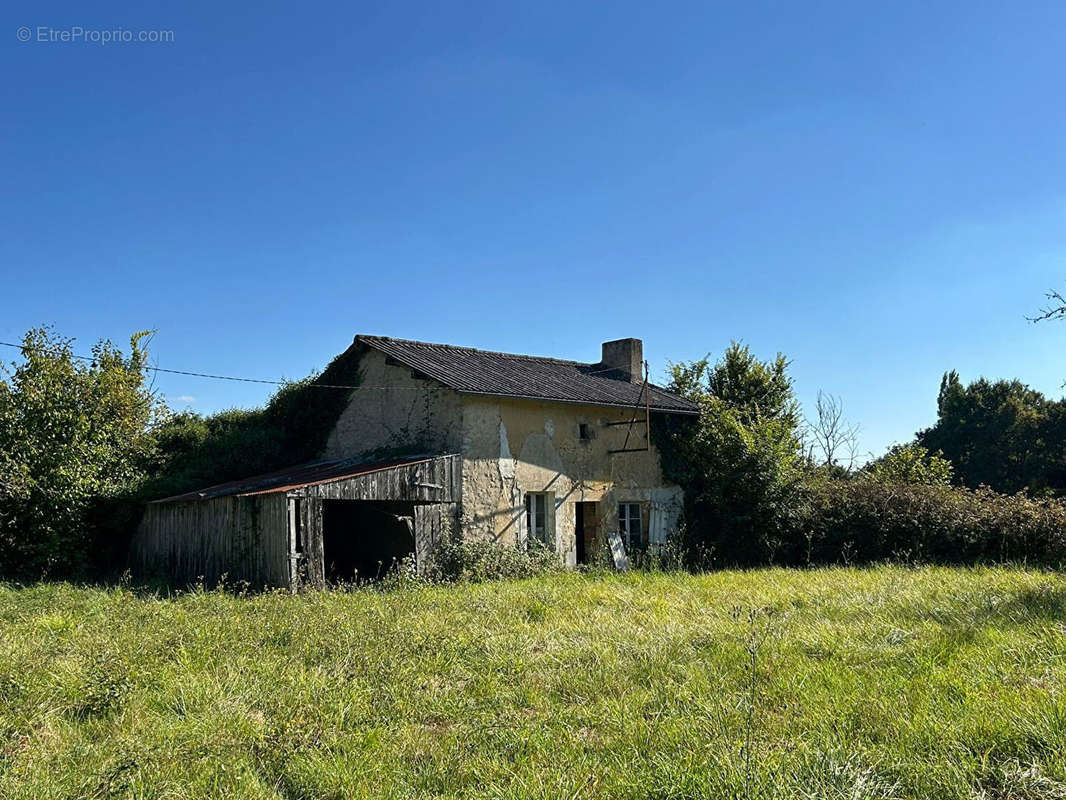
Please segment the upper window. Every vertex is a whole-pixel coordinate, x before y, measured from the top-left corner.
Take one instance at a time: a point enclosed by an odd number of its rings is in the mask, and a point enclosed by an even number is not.
[[[550,518],[548,510],[550,503],[549,493],[527,493],[525,498],[526,506],[526,521],[529,538],[548,544],[550,536]]]
[[[626,545],[632,550],[643,549],[642,509],[640,503],[620,503],[618,507],[619,527],[619,533]]]
[[[590,427],[588,423],[579,423],[579,440],[591,440],[592,436]]]

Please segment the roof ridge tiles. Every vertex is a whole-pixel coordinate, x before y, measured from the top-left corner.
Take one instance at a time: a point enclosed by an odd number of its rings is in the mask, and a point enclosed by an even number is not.
[[[543,356],[496,351],[457,345],[367,334],[357,334],[356,341],[360,340],[389,342],[447,349],[492,356],[502,356],[508,358],[557,363],[572,366],[585,366],[589,367],[598,366],[600,362],[587,362]]]

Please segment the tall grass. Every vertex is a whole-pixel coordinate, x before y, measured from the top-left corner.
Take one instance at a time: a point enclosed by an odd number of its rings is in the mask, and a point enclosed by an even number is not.
[[[1011,569],[886,569],[767,570],[710,574],[559,575],[525,581],[247,597],[199,591],[168,598],[58,584],[0,589],[0,798],[119,797],[211,798],[473,797],[1066,798],[1066,577]]]

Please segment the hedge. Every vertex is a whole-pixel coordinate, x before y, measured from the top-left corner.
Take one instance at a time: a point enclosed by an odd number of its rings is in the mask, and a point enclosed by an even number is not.
[[[821,563],[858,563],[888,560],[959,564],[1021,562],[1058,568],[1066,563],[1066,504],[1056,499],[1031,499],[1024,494],[1004,495],[985,488],[974,490],[956,487],[895,484],[866,479],[830,480],[808,487],[804,503],[784,540],[776,543],[775,560],[796,564]]]

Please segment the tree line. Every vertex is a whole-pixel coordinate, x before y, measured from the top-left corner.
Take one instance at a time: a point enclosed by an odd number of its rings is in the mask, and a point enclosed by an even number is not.
[[[845,420],[839,399],[820,392],[812,420],[802,419],[784,355],[761,361],[745,346],[733,343],[715,364],[706,359],[672,365],[670,388],[696,402],[702,411],[697,422],[671,416],[658,419],[652,429],[666,476],[686,489],[685,525],[680,540],[684,561],[693,566],[746,566],[771,563],[796,565],[909,559],[953,563],[1017,560],[1060,566],[1066,559],[1066,420],[1066,401],[1049,399],[1016,381],[977,380],[964,387],[955,371],[944,375],[937,400],[938,422],[862,466],[855,466],[856,426]]]

